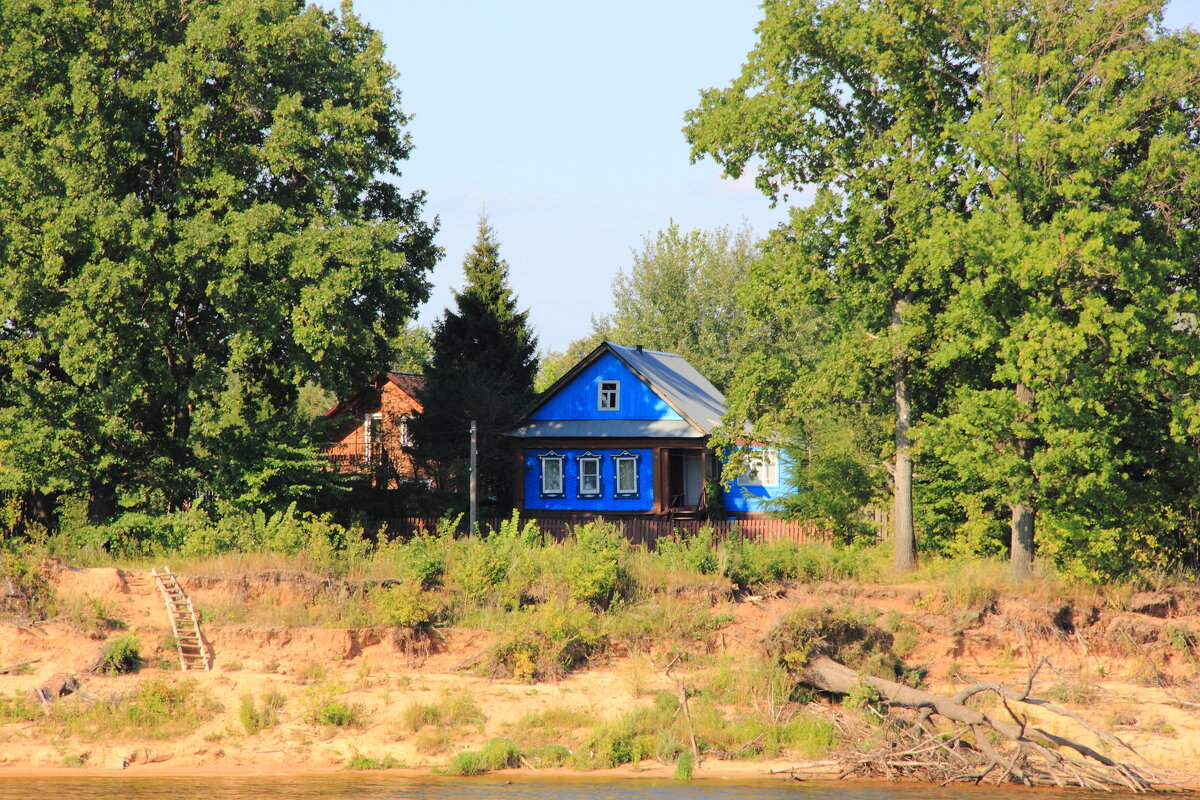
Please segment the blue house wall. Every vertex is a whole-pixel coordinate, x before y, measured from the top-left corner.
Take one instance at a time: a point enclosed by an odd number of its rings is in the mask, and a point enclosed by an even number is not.
[[[722,487],[722,505],[729,514],[765,513],[769,510],[768,505],[770,500],[776,499],[787,493],[791,484],[792,464],[785,453],[781,451],[779,455],[777,484],[772,486],[748,485],[743,484],[744,477],[735,480],[728,489]]]
[[[609,352],[599,357],[530,416],[530,420],[583,420],[606,419],[660,420],[682,421],[682,417],[654,392],[616,356]],[[619,408],[615,410],[598,410],[598,390],[600,380],[620,380]]]
[[[585,448],[525,449],[524,454],[524,504],[526,509],[549,511],[620,512],[643,512],[652,510],[654,504],[653,487],[653,451],[647,448],[617,449],[591,447]],[[564,497],[543,497],[541,493],[541,468],[540,457],[551,453],[564,456]],[[615,456],[626,453],[638,457],[638,495],[634,497],[615,497]],[[579,497],[578,458],[586,453],[600,457],[600,497]]]

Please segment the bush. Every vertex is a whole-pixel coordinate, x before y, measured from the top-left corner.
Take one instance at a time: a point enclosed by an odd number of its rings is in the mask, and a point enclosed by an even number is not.
[[[102,655],[96,671],[108,675],[128,674],[137,671],[143,662],[140,653],[140,642],[134,637],[130,635],[125,635],[109,643]]]
[[[254,735],[263,730],[272,727],[278,723],[278,710],[284,705],[285,699],[284,694],[271,690],[263,693],[261,707],[256,704],[252,694],[242,694],[239,714],[240,720],[247,735]]]
[[[595,613],[583,606],[570,606],[554,601],[531,611],[519,612],[500,640],[492,647],[484,667],[492,677],[511,677],[527,683],[560,679],[589,660],[591,656],[603,646],[604,642]]]
[[[56,597],[53,588],[39,570],[43,558],[31,546],[17,546],[9,540],[0,539],[0,578],[12,588],[0,595],[0,619],[13,618],[23,621],[35,621],[47,619],[53,612],[56,604]]]
[[[568,544],[564,575],[572,600],[590,604],[602,609],[628,594],[631,586],[627,565],[628,543],[613,524],[600,522],[591,522],[574,528],[572,541]]]
[[[516,767],[520,765],[521,753],[512,740],[507,738],[494,738],[487,741],[481,751],[463,751],[454,756],[447,771],[449,775],[466,776],[477,775],[487,771]]]
[[[397,587],[372,589],[369,597],[373,618],[382,624],[391,627],[424,627],[435,621],[440,612],[440,604],[430,595],[423,591],[420,584],[416,582],[406,582]]]
[[[346,770],[381,770],[401,768],[402,764],[389,754],[380,759],[375,758],[361,754],[356,752],[346,766]]]
[[[54,718],[72,734],[92,740],[117,741],[125,739],[168,739],[190,734],[220,709],[207,692],[190,680],[176,682],[157,677],[142,682],[131,694],[100,701],[87,706],[60,704],[55,705]]]

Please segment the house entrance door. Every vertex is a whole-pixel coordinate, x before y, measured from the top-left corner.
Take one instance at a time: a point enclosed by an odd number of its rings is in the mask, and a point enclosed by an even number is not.
[[[670,452],[669,459],[668,494],[671,508],[697,508],[700,504],[703,491],[703,464],[700,450],[675,450]]]

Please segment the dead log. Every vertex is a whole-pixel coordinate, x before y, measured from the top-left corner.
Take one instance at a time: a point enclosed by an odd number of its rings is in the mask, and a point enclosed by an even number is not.
[[[917,723],[904,728],[909,745],[892,742],[885,752],[849,752],[842,776],[871,774],[889,777],[920,777],[946,783],[962,781],[1003,783],[1008,780],[1027,785],[1076,786],[1091,789],[1123,788],[1135,791],[1161,791],[1178,787],[1187,777],[1155,769],[1127,744],[1087,723],[1077,715],[1031,695],[1033,681],[1044,660],[1031,673],[1023,693],[996,684],[982,683],[963,690],[954,697],[946,697],[856,671],[822,654],[810,659],[801,676],[804,681],[824,691],[845,696],[864,684],[875,688],[885,705],[918,711]],[[1128,751],[1132,760],[1117,760],[1082,743],[1052,733],[1034,725],[1014,711],[1009,702],[1026,704],[1069,717],[1093,734]],[[989,714],[966,705],[966,699],[985,691],[999,695],[1006,717]],[[933,716],[954,724],[955,729],[948,733],[930,726]],[[992,743],[992,735],[1009,744],[1006,748]]]

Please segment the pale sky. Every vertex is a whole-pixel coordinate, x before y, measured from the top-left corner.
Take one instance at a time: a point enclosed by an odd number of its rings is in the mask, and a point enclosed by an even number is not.
[[[408,128],[415,147],[398,183],[407,190],[427,191],[426,218],[439,217],[442,229],[435,240],[446,252],[433,275],[434,291],[418,320],[430,324],[452,300],[450,290],[462,286],[462,259],[474,240],[478,216],[485,212],[496,231],[521,308],[527,308],[543,348],[559,349],[590,331],[590,316],[611,310],[611,282],[622,268],[627,271],[643,238],[676,221],[683,229],[749,225],[759,237],[786,217],[783,207],[772,209],[747,176],[736,182],[723,179],[711,159],[689,165],[689,150],[681,132],[684,112],[697,104],[700,89],[728,85],[754,44],[760,12],[756,0],[355,0],[354,10],[384,37],[387,58],[399,68],[403,110],[414,117]],[[1200,28],[1200,0],[1172,0],[1167,23]]]

